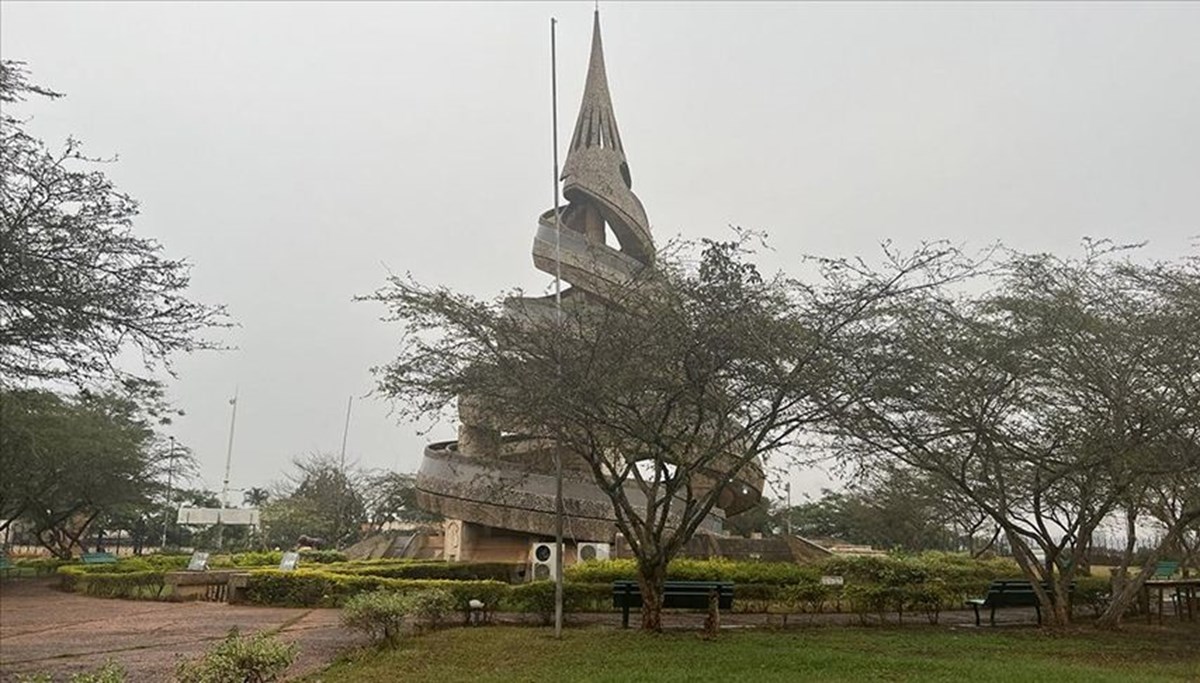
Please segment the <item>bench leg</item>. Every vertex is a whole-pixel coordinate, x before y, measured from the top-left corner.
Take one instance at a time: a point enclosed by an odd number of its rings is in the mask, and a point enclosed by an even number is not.
[[[1037,622],[1040,627],[1042,624],[1042,617],[1040,609],[1040,604],[1039,606],[1035,606],[1035,608],[1037,616]]]
[[[995,613],[996,609],[993,605],[990,610],[990,616],[989,620],[990,622],[990,626],[995,627]]]
[[[627,629],[629,628],[629,607],[627,602],[623,607],[622,620],[622,628]]]
[[[981,625],[980,620],[979,605],[972,605],[974,611],[975,617],[975,624],[978,628]]]

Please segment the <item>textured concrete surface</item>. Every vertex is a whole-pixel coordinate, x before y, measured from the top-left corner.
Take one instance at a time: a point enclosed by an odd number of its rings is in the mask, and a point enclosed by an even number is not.
[[[11,580],[0,583],[0,681],[14,681],[18,675],[45,671],[59,679],[76,672],[97,668],[110,658],[126,666],[130,681],[169,681],[179,659],[195,657],[236,627],[242,632],[277,631],[283,640],[300,644],[299,656],[288,672],[289,678],[320,669],[344,649],[359,643],[357,636],[339,626],[337,610],[269,608],[198,602],[174,603],[99,599],[56,591],[53,580]]]

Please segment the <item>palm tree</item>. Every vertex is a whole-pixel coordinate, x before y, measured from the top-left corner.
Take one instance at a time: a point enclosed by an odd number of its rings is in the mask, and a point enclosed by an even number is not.
[[[270,494],[266,489],[259,487],[252,487],[244,491],[243,498],[243,503],[248,506],[253,507],[260,507],[269,501]]]

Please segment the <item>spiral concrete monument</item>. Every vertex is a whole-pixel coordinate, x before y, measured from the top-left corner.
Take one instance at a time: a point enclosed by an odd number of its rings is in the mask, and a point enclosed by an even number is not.
[[[557,222],[554,207],[541,214],[532,250],[534,266],[551,275],[559,274],[570,286],[561,293],[565,305],[578,299],[602,306],[611,294],[626,286],[639,271],[654,264],[655,249],[646,212],[632,188],[632,178],[613,109],[606,74],[598,11],[594,20],[590,60],[582,101],[560,180],[566,203]],[[552,442],[537,437],[501,436],[501,432],[487,420],[486,411],[467,396],[459,400],[459,440],[428,445],[417,478],[418,504],[445,517],[442,557],[455,560],[523,561],[539,542],[550,541],[555,529],[555,481]],[[598,551],[602,554],[618,539],[613,508],[608,496],[596,486],[585,463],[577,456],[563,454],[566,560]],[[761,496],[763,481],[761,468],[746,466],[744,475],[721,491],[718,506],[703,528],[719,534],[723,515],[735,515],[755,505]],[[554,296],[537,299],[521,298],[510,304],[527,310],[555,306]],[[633,504],[645,499],[632,483],[625,492]],[[700,474],[715,485],[723,471]],[[607,229],[615,236],[616,245],[607,241]]]

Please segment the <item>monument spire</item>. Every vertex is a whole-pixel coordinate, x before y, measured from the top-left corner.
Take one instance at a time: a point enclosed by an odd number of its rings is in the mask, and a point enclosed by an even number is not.
[[[613,109],[607,80],[598,8],[594,14],[593,34],[591,52],[583,97],[568,155],[568,165],[572,154],[581,147],[613,148],[624,157]]]
[[[617,125],[607,78],[598,8],[594,14],[591,54],[579,112],[562,172],[563,194],[569,203],[562,218],[566,228],[582,234],[593,248],[604,248],[616,252],[615,245],[606,245],[605,224],[612,230],[619,244],[620,254],[644,265],[652,264],[655,250],[644,208],[632,189],[632,180],[623,142]]]

